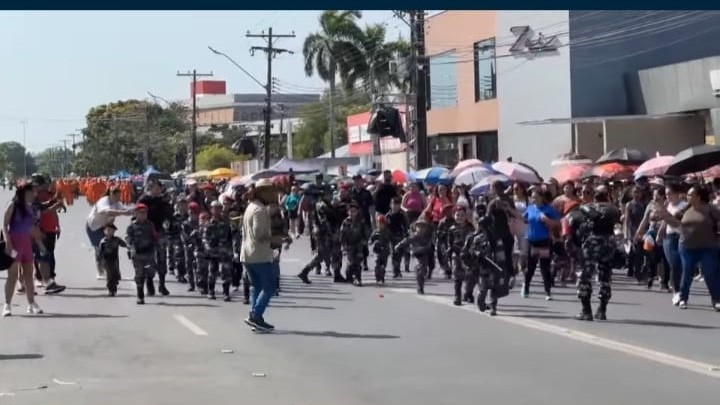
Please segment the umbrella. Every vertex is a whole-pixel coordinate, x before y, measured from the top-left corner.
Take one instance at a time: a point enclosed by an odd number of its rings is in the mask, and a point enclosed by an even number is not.
[[[589,165],[593,164],[593,160],[584,155],[575,153],[567,153],[558,156],[551,162],[551,166],[575,165],[580,164],[585,164]]]
[[[663,156],[659,155],[645,162],[637,168],[634,174],[634,178],[660,176],[664,174],[667,169],[670,165],[674,157],[673,156],[665,155]]]
[[[487,165],[480,166],[476,166],[468,168],[463,171],[455,177],[454,182],[455,184],[464,185],[469,185],[471,186],[476,184],[484,178],[495,174],[499,174],[493,168]]]
[[[558,181],[558,183],[563,184],[569,181],[576,181],[583,177],[584,174],[590,170],[591,166],[592,165],[586,164],[579,163],[581,164],[567,164],[556,167],[552,177]]]
[[[120,179],[126,179],[130,177],[130,175],[127,171],[121,170],[114,175],[114,176]]]
[[[678,153],[674,158],[671,165],[664,174],[674,176],[679,176],[691,173],[699,173],[713,166],[720,164],[720,146],[710,145],[699,145],[684,150]]]
[[[236,187],[242,185],[244,185],[243,178],[244,177],[238,176],[234,177],[228,182],[228,184],[231,187]]]
[[[228,168],[219,168],[214,170],[210,173],[208,177],[215,179],[216,178],[231,178],[237,176],[237,174],[232,170]]]
[[[195,179],[208,178],[211,173],[211,172],[206,170],[202,170],[190,174],[186,177]]]
[[[417,181],[421,181],[430,185],[435,185],[449,180],[449,170],[445,168],[439,167],[432,167],[434,168],[423,169],[414,173],[414,179]]]
[[[645,152],[635,149],[623,147],[623,148],[616,149],[609,152],[600,157],[596,162],[596,164],[607,163],[615,163],[638,164],[645,162],[650,157]]]
[[[615,162],[616,163],[606,163],[593,166],[583,177],[599,177],[604,179],[617,178],[631,178],[637,166],[627,165]]]
[[[472,167],[481,166],[486,165],[481,161],[477,159],[465,159],[467,160],[460,161],[454,168],[451,173],[451,176],[455,177],[465,170]]]
[[[470,192],[471,196],[479,197],[487,193],[490,189],[493,183],[497,181],[502,181],[507,187],[512,181],[510,178],[503,174],[492,174],[483,178],[476,184],[471,188]]]
[[[534,170],[525,165],[522,165],[517,163],[501,161],[493,164],[492,167],[494,170],[507,176],[512,180],[531,184],[538,183],[542,181]]]
[[[716,178],[720,178],[720,165],[716,165],[709,168],[703,171],[700,175],[704,178],[712,178],[712,179]]]
[[[407,173],[401,170],[394,170],[392,173],[392,181],[397,184],[399,184],[407,182],[408,178]]]

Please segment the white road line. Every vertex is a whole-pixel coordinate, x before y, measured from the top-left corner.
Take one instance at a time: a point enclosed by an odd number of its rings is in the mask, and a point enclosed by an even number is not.
[[[520,317],[513,317],[499,316],[492,319],[561,336],[584,343],[593,345],[674,367],[716,378],[720,378],[720,366],[696,361],[650,349],[639,346],[601,337],[583,332],[547,323]],[[480,314],[476,307],[467,305],[456,307],[448,298],[428,295],[416,295],[412,289],[388,289],[392,293],[412,294],[416,297],[426,301]],[[499,310],[498,315],[506,315]]]
[[[179,314],[172,315],[177,321],[188,329],[193,333],[198,336],[208,336],[208,333],[184,316]]]
[[[301,262],[301,259],[295,258],[281,258],[281,262],[286,263],[297,263]]]

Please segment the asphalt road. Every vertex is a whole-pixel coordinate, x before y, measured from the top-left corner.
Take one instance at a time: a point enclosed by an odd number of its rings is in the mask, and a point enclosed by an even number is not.
[[[453,307],[450,282],[433,280],[423,298],[415,295],[412,277],[390,282],[384,287],[336,285],[323,276],[312,276],[313,284],[306,287],[293,276],[310,256],[309,241],[300,238],[283,256],[282,294],[273,301],[265,317],[279,329],[271,335],[254,335],[242,321],[248,309],[240,302],[210,301],[173,282],[169,286],[172,296],[147,298],[148,305],[136,306],[132,281],[122,281],[118,297],[107,298],[103,281],[96,281],[90,251],[84,231],[84,220],[90,208],[82,200],[61,216],[63,231],[57,251],[59,281],[69,288],[58,296],[37,296],[45,316],[25,316],[25,296],[15,296],[13,317],[0,319],[0,404],[189,404],[196,403],[231,404],[243,403],[276,404],[433,404],[508,403],[570,405],[581,401],[618,404],[718,404],[720,388],[720,315],[711,310],[704,284],[694,289],[689,309],[684,312],[670,305],[671,294],[645,290],[618,275],[606,322],[581,323],[570,318],[580,310],[572,288],[557,289],[553,302],[546,302],[537,283],[529,299],[521,299],[518,291],[501,301],[499,317],[489,318],[471,306]],[[132,268],[123,255],[123,277],[131,278]],[[10,195],[5,191],[0,199],[3,208]],[[118,234],[124,235],[124,222]]]

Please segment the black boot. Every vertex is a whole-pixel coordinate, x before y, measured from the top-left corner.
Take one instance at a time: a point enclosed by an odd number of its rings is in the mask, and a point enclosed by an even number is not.
[[[249,301],[250,293],[250,284],[248,279],[247,278],[243,280],[243,301],[242,301],[244,305],[249,305],[250,299]]]
[[[148,278],[146,281],[147,292],[147,296],[151,296],[151,297],[155,295],[155,291],[154,282],[152,278]]]
[[[607,300],[602,300],[601,298],[600,303],[600,304],[594,317],[598,320],[607,320],[606,316],[607,304]]]
[[[138,305],[142,305],[145,304],[144,297],[144,286],[142,285],[138,285],[136,286],[137,296],[137,303]]]
[[[309,269],[305,268],[296,276],[305,284],[311,284],[311,282],[308,277]]]
[[[335,270],[334,271],[334,280],[332,280],[336,283],[344,283],[348,281],[344,278],[342,276],[339,269]]]
[[[490,310],[489,315],[492,316],[496,316],[497,314],[497,299],[495,299],[491,301],[490,306]]]
[[[187,291],[190,292],[191,292],[195,291],[196,285],[195,287],[195,283],[193,279],[189,279],[188,282],[189,286]]]
[[[585,321],[593,321],[592,309],[589,297],[585,297],[580,299],[582,307],[581,313],[576,316],[575,319]]]
[[[455,298],[453,302],[453,304],[457,306],[461,306],[462,304],[461,295],[462,297],[462,282],[457,280],[455,281],[454,282],[454,294]]]
[[[170,294],[168,290],[166,289],[165,284],[165,275],[159,275],[159,284],[158,291],[164,296],[166,296]]]
[[[208,286],[208,291],[207,295],[208,299],[214,300],[216,299],[215,290],[215,284],[211,282],[210,282]]]
[[[231,301],[230,290],[230,284],[228,283],[223,283],[223,294],[224,300],[225,302],[229,302]]]

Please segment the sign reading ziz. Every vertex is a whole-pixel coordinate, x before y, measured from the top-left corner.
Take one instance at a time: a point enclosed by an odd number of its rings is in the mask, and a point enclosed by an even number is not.
[[[510,28],[510,31],[516,36],[516,40],[509,50],[512,53],[520,53],[525,52],[536,53],[541,52],[554,51],[558,49],[558,35],[546,36],[539,32],[536,37],[534,31],[528,26],[515,26]]]

